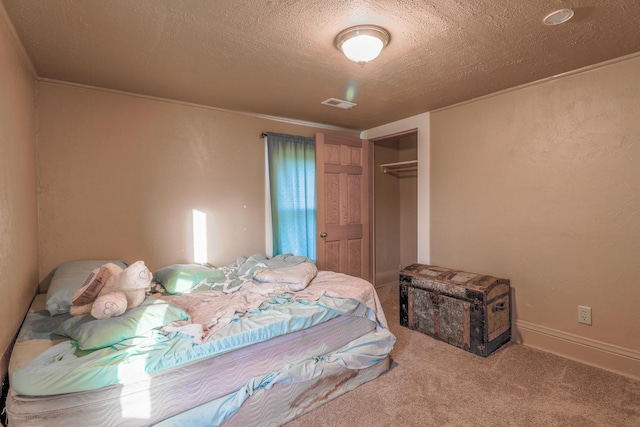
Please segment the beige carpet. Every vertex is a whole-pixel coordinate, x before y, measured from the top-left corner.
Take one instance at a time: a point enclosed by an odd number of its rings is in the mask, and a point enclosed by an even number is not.
[[[510,342],[487,358],[474,355],[399,325],[398,285],[387,285],[378,290],[391,330],[398,338],[392,354],[392,368],[382,376],[356,389],[289,423],[286,427],[329,426],[334,427],[389,426],[640,426],[640,382],[609,372]]]

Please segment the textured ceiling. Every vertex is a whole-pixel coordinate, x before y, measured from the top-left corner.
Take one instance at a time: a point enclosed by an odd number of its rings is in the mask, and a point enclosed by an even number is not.
[[[288,118],[356,129],[366,129],[473,98],[640,51],[640,0],[352,0],[23,0],[1,0],[40,77],[165,98],[233,110]],[[332,44],[337,32],[357,24],[379,24],[391,33],[391,42],[377,59],[363,66],[348,61]],[[558,26],[544,26],[541,19],[552,11],[569,7],[576,11],[573,20]],[[349,111],[319,104],[330,97],[353,101],[358,105]]]

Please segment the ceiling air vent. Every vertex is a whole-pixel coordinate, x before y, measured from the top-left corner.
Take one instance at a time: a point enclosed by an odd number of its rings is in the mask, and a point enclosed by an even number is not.
[[[326,100],[321,102],[321,104],[322,104],[335,107],[342,109],[348,109],[352,108],[358,104],[334,98],[330,98]]]

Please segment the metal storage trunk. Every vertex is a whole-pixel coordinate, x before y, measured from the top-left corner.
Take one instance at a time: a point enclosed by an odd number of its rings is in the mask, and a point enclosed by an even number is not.
[[[508,279],[454,270],[430,265],[414,264],[400,271],[400,321],[401,325],[421,332],[478,355],[487,356],[511,338],[510,283]]]

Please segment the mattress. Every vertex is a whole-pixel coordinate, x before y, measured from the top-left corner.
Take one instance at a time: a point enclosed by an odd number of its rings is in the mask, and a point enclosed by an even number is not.
[[[283,384],[279,384],[270,389],[261,389],[250,396],[232,417],[223,421],[219,425],[216,411],[218,401],[214,401],[185,412],[156,424],[157,427],[177,427],[212,426],[235,427],[258,426],[265,427],[282,425],[350,391],[363,384],[376,378],[386,372],[390,365],[390,358],[386,356],[383,360],[367,368],[359,369],[352,369],[336,364],[327,367],[319,377],[308,380]],[[226,395],[222,400],[230,398]]]
[[[387,348],[392,335],[381,333],[376,322],[365,316],[339,315],[314,326],[221,354],[156,373],[142,380],[81,392],[38,397],[19,395],[12,391],[7,401],[7,412],[11,426],[68,425],[86,425],[87,413],[91,416],[91,426],[128,426],[151,425],[164,421],[164,425],[190,425],[199,424],[214,425],[237,422],[256,416],[264,423],[276,425],[311,409],[327,399],[345,392],[361,383],[377,376],[388,367],[388,358],[382,353],[371,352],[373,362],[360,363],[361,349],[374,342],[375,350],[386,347],[377,345],[378,341],[387,341]],[[18,339],[10,364],[10,374],[25,366],[34,355],[62,340],[49,341],[47,331],[55,328],[56,317],[49,319],[50,326],[40,320],[26,339]],[[37,316],[41,311],[43,300],[40,296],[34,302],[27,318]],[[304,403],[303,394],[315,395],[314,404]],[[325,378],[342,378],[339,388]]]

